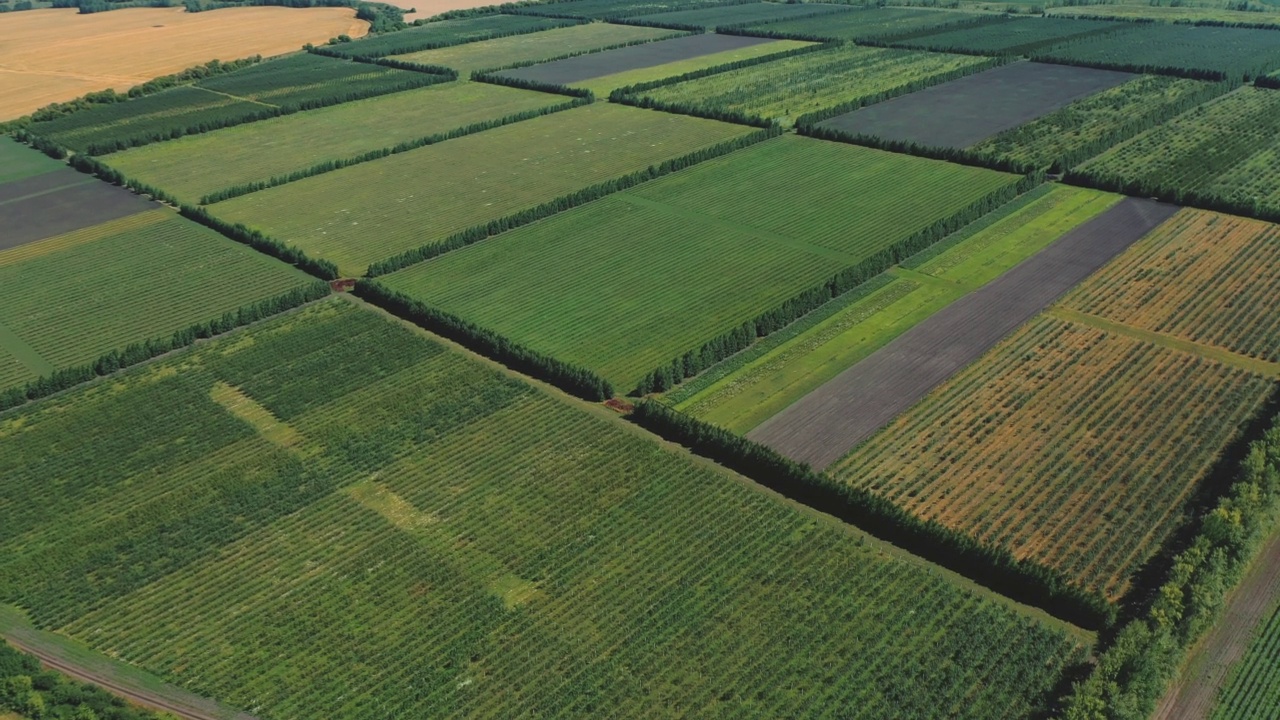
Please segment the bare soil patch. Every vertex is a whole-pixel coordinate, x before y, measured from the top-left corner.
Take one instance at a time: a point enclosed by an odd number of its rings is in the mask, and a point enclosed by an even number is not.
[[[39,189],[46,186],[50,177],[60,177],[69,180],[83,176],[68,169],[65,174],[60,171],[0,185],[0,193],[17,199],[0,202],[0,251],[148,210],[155,209],[157,205],[122,188],[97,181],[92,181],[44,192]]]

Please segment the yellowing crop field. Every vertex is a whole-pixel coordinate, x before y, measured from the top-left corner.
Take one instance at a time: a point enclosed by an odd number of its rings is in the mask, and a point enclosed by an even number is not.
[[[0,60],[0,121],[24,115],[48,104],[69,100],[89,92],[107,89],[123,90],[147,80],[214,59],[231,60],[258,54],[269,56],[299,50],[306,42],[319,43],[343,33],[356,38],[367,33],[368,23],[356,19],[352,8],[327,8],[241,7],[187,14],[183,8],[133,8],[81,15],[74,9],[33,10],[4,16]]]

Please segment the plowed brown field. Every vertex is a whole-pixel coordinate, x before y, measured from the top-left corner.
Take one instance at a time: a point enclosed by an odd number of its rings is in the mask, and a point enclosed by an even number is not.
[[[92,91],[110,88],[123,90],[157,76],[168,74],[214,59],[231,60],[259,54],[269,56],[298,50],[307,42],[319,43],[343,33],[356,38],[367,33],[368,23],[356,19],[352,8],[326,8],[242,7],[188,14],[183,8],[134,8],[82,15],[76,9],[56,9],[15,12],[0,16],[0,97],[0,121],[20,116],[54,102],[66,101]]]

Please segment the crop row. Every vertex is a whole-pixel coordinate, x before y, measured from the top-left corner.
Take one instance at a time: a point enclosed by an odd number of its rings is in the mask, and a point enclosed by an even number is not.
[[[1221,691],[1215,708],[1210,716],[1210,720],[1244,720],[1251,718],[1263,717],[1280,705],[1280,608],[1260,628]]]
[[[17,504],[1,535],[0,587],[8,600],[33,605],[37,619],[187,687],[264,715],[347,718],[583,712],[605,707],[620,717],[650,717],[673,705],[730,714],[811,715],[837,708],[852,717],[929,717],[940,707],[956,718],[1017,718],[1038,712],[1066,666],[1082,659],[1080,642],[823,522],[817,521],[599,417],[579,411],[336,298],[117,380],[31,408],[0,428],[0,482]],[[233,386],[292,427],[302,441],[283,448],[209,397],[219,381]],[[107,417],[122,418],[81,447],[50,453],[63,438]],[[28,492],[30,472],[57,486],[53,493]]]
[[[1081,585],[1117,598],[1125,594],[1133,574],[1180,522],[1180,506],[1228,443],[1275,386],[1273,380],[1190,355],[1052,318],[1042,318],[1013,336],[978,363],[960,374],[829,470],[836,478],[883,495],[918,515],[964,531],[989,544],[1058,568]]]

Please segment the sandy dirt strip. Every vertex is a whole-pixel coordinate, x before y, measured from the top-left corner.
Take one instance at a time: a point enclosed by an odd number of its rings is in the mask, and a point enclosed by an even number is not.
[[[552,84],[565,85],[624,72],[652,67],[771,42],[771,39],[712,34],[698,34],[584,55],[508,71],[502,74],[509,77]]]
[[[982,288],[954,302],[756,428],[747,437],[819,470],[825,469],[961,369],[980,358],[998,342],[1176,212],[1178,207],[1129,197],[1107,211],[1063,235],[1055,243]]]
[[[1123,72],[1031,62],[1016,62],[866,107],[828,120],[821,125],[856,134],[872,135],[887,139],[940,147],[963,148],[1045,115],[1078,100],[1135,79],[1137,75]]]

